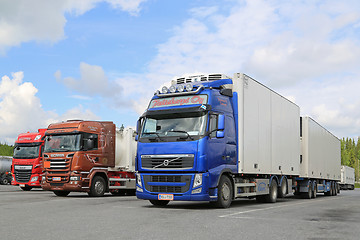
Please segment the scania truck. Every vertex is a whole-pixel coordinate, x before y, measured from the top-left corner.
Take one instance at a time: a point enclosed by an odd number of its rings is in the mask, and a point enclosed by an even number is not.
[[[21,189],[25,191],[29,191],[33,188],[41,188],[42,166],[42,155],[44,143],[44,136],[46,129],[38,129],[38,132],[31,133],[29,132],[20,134],[15,142],[13,158],[12,165],[12,177],[13,175],[12,185],[20,186]]]
[[[276,202],[277,198],[293,192],[308,198],[314,198],[320,192],[330,195],[336,195],[337,183],[340,179],[340,140],[307,116],[301,119],[299,106],[245,74],[235,73],[233,79],[222,74],[200,75],[174,79],[170,87],[165,86],[154,94],[145,113],[140,117],[137,126],[137,138],[138,144],[136,162],[137,177],[136,194],[139,199],[145,199],[158,206],[165,206],[171,201],[207,201],[219,207],[228,208],[233,200],[241,197],[254,198],[260,202]]]
[[[355,169],[344,165],[342,165],[341,168],[341,180],[339,184],[340,184],[340,189],[345,190],[354,190],[355,186]]]
[[[105,192],[110,192],[115,195],[135,194],[135,163],[136,145],[133,128],[124,128],[123,126],[118,130],[113,122],[103,121],[92,121],[71,120],[64,122],[50,124],[46,132],[43,167],[44,171],[41,185],[44,190],[53,191],[56,196],[66,196],[71,192],[86,192],[91,196],[97,197],[103,196]]]

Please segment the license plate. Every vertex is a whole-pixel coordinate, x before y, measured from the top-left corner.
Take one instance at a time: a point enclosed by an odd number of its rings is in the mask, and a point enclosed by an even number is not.
[[[173,200],[174,199],[174,195],[172,194],[158,194],[158,200]]]
[[[61,181],[61,177],[53,177],[52,180],[55,181]]]
[[[19,184],[20,187],[25,187],[25,184]]]

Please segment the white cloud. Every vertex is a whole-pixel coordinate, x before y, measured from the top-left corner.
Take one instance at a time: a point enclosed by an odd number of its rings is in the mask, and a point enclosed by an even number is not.
[[[242,1],[231,1],[234,5],[225,13],[220,2],[218,6],[207,8],[202,7],[191,9],[189,18],[173,30],[173,36],[158,47],[158,55],[149,63],[148,72],[139,78],[139,86],[144,86],[142,97],[149,99],[140,101],[136,109],[145,108],[153,93],[161,83],[169,81],[173,76],[179,76],[187,72],[223,73],[230,76],[235,72],[244,72],[272,88],[296,101],[304,113],[312,116],[322,124],[340,136],[360,134],[360,116],[354,106],[360,106],[360,100],[357,92],[352,89],[360,89],[358,82],[360,75],[359,63],[360,59],[360,38],[359,34],[360,10],[360,2],[355,0],[347,1],[328,0],[324,1],[279,1],[252,0]]]
[[[30,82],[23,82],[24,75],[23,72],[17,72],[12,74],[12,79],[7,76],[2,76],[0,84],[0,142],[5,141],[10,144],[14,143],[16,136],[20,133],[31,131],[35,131],[39,128],[46,128],[51,123],[73,118],[90,119],[100,119],[96,115],[89,110],[82,107],[81,105],[69,110],[62,115],[58,115],[56,112],[43,110],[40,100],[36,95],[38,91],[36,87]]]
[[[114,82],[110,81],[109,80],[101,66],[92,65],[82,62],[80,65],[80,75],[81,75],[80,79],[76,79],[72,77],[67,77],[61,80],[61,73],[59,69],[55,74],[55,78],[56,77],[58,81],[63,82],[66,87],[80,93],[85,94],[89,96],[94,96],[98,95],[103,96],[108,98],[111,97],[115,97],[121,93],[122,89],[119,85]]]
[[[10,47],[18,46],[22,43],[32,41],[37,41],[53,43],[58,41],[64,38],[64,27],[66,23],[66,19],[64,15],[67,13],[71,13],[75,15],[81,15],[95,7],[99,2],[107,2],[114,8],[120,9],[134,15],[138,14],[140,10],[140,4],[147,0],[60,0],[40,0],[34,1],[22,0],[18,0],[15,2],[12,0],[2,0],[0,3],[0,54],[4,54]]]

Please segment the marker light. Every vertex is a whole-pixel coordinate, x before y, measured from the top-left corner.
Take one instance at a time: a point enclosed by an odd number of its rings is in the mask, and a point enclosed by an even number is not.
[[[188,83],[185,85],[185,89],[188,91],[192,91],[193,87],[194,86],[190,83]]]
[[[176,87],[173,85],[169,87],[169,91],[172,93],[175,93],[176,91]]]
[[[168,88],[165,86],[162,87],[162,92],[163,94],[168,93]]]
[[[178,85],[177,89],[179,92],[183,92],[184,90],[184,85]]]

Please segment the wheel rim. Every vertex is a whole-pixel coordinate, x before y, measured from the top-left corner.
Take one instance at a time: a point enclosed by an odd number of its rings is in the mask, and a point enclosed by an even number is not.
[[[230,188],[228,184],[229,183],[225,183],[222,187],[222,196],[223,200],[227,201],[228,199],[229,201],[230,195]]]
[[[95,190],[97,194],[98,192],[98,194],[103,192],[104,189],[104,185],[99,181],[95,183]]]

